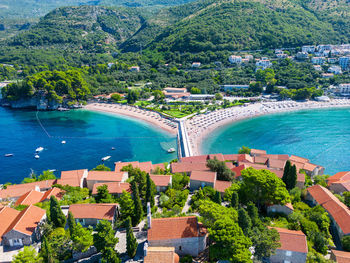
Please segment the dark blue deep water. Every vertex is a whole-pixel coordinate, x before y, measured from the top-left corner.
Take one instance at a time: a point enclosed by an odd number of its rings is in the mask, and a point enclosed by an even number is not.
[[[263,149],[267,150],[270,154],[293,154],[308,158],[315,164],[323,165],[326,169],[325,173],[329,174],[333,174],[339,171],[350,171],[350,108],[345,108],[341,109],[306,110],[288,113],[268,115],[236,122],[215,131],[206,138],[202,146],[203,153],[236,153],[242,145],[248,146],[252,148]]]
[[[109,155],[113,157],[104,163],[112,169],[115,161],[128,161],[132,160],[149,161],[156,163],[168,161],[177,157],[176,153],[170,154],[165,151],[171,147],[176,148],[176,138],[149,124],[122,117],[83,110],[78,110],[66,112],[38,112],[34,111],[14,110],[0,107],[0,183],[10,182],[18,183],[33,170],[37,173],[49,169],[57,169],[56,176],[59,176],[61,170],[78,169],[86,168],[91,169],[101,163],[101,158]],[[40,146],[46,148],[40,154],[40,159],[34,159],[35,149]],[[3,157],[8,153],[13,153],[14,157]],[[38,118],[42,124],[44,129],[40,126]],[[64,139],[67,144],[61,144]],[[110,149],[115,146],[115,150]]]

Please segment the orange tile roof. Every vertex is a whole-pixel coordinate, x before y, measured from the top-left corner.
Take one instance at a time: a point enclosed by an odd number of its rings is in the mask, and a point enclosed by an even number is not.
[[[308,249],[307,242],[305,234],[301,231],[290,230],[281,228],[273,227],[273,228],[277,230],[280,236],[280,242],[281,246],[277,249],[291,251],[303,253],[308,253]]]
[[[117,204],[93,204],[87,203],[85,204],[74,204],[70,205],[69,210],[73,214],[74,218],[98,219],[113,220],[115,213]]]
[[[151,173],[152,167],[153,169],[152,164],[152,162],[148,161],[150,162],[141,162],[139,163],[139,167],[141,171],[145,171],[147,173]]]
[[[8,198],[14,198],[19,197],[31,190],[35,190],[36,186],[37,186],[41,189],[51,188],[51,186],[57,181],[55,180],[46,180],[44,181],[39,181],[31,183],[22,184],[10,185],[7,186],[7,189],[1,189],[0,192],[0,197],[1,199]]]
[[[95,183],[93,186],[92,195],[96,195],[98,193],[97,188],[104,185],[107,185],[108,190],[110,194],[122,194],[123,191],[129,192],[131,193],[130,183],[114,182],[108,182],[106,183]]]
[[[157,240],[163,240],[184,238],[188,238],[197,237],[201,235],[200,231],[200,227],[198,223],[197,217],[193,216],[187,217],[163,218],[158,218],[152,219],[151,227],[148,231],[148,241]]]
[[[42,197],[43,197],[44,193],[39,192],[35,190],[32,190],[24,194],[16,201],[15,206],[22,205],[33,205],[41,201]]]
[[[62,171],[61,174],[61,178],[57,180],[57,184],[63,185],[67,185],[75,187],[80,187],[82,182],[82,178],[83,178],[85,172],[87,172],[87,170],[86,169],[82,169],[80,170]]]
[[[208,171],[192,171],[190,175],[190,180],[194,180],[198,181],[214,183],[216,179],[216,172]]]
[[[156,186],[168,186],[171,182],[171,175],[150,175],[151,180],[155,183]]]
[[[33,205],[31,205],[26,208],[20,212],[20,213],[7,229],[5,233],[5,234],[12,230],[15,230],[24,234],[28,235],[32,235],[36,228],[38,224],[47,212],[45,210]]]
[[[174,173],[178,173],[189,172],[197,170],[208,171],[209,169],[207,166],[206,162],[194,163],[184,162],[180,162],[182,163],[172,163],[171,166],[171,171]]]
[[[241,171],[249,167],[246,163],[242,163],[240,164],[239,165],[239,166],[232,168],[231,171],[233,171],[235,175],[236,179],[237,178],[241,176]]]
[[[46,191],[43,196],[41,200],[42,203],[44,201],[50,199],[51,196],[55,196],[57,200],[61,200],[65,192],[65,191],[59,188],[55,187],[54,187],[51,189]]]
[[[165,169],[166,167],[165,168],[164,163],[161,163],[157,164],[152,164],[152,171],[153,171],[158,167],[161,169]]]
[[[198,155],[200,156],[196,156],[184,157],[180,159],[180,162],[206,162],[208,158],[208,155]]]
[[[333,194],[327,189],[319,185],[315,185],[308,188],[307,187],[307,192],[315,199],[317,203],[321,205],[328,201],[332,200],[332,198]]]
[[[214,187],[215,189],[216,190],[221,193],[224,193],[226,189],[230,187],[232,184],[232,182],[228,181],[226,181],[216,180]]]
[[[224,154],[219,153],[221,154],[209,154],[209,159],[214,160],[215,158],[220,161],[225,161],[225,159],[223,155]]]
[[[17,217],[20,213],[20,211],[14,209],[9,207],[3,207],[0,211],[0,223],[1,221],[0,228],[0,243],[2,239],[2,237],[3,235],[12,223]]]
[[[306,171],[310,171],[311,172],[315,170],[318,166],[314,164],[310,163],[305,163],[304,167],[302,168]]]
[[[305,164],[305,163],[298,162],[294,161],[291,161],[291,165],[295,165],[297,169],[297,173],[298,172],[301,170],[299,169],[303,169]]]
[[[268,164],[269,168],[284,169],[284,168],[286,161],[284,160],[273,159],[269,159]]]
[[[139,168],[139,163],[138,161],[134,161],[132,162],[116,162],[115,165],[115,172],[121,172],[121,169],[126,166],[131,165],[132,165],[133,168]]]
[[[236,161],[241,162],[245,162],[254,163],[254,158],[251,156],[247,154],[239,154],[238,156],[238,160]]]
[[[145,258],[144,256],[144,263],[178,263],[179,261],[179,257],[175,252],[175,248],[173,247],[148,247],[147,250],[147,254]]]
[[[87,180],[98,181],[106,181],[113,182],[113,181],[117,182],[121,182],[123,178],[124,172],[105,171],[89,171],[88,173]]]
[[[309,162],[309,159],[303,158],[298,156],[292,155],[289,157],[290,162],[291,161],[302,163],[304,163],[304,164]]]
[[[255,156],[254,159],[254,163],[266,164],[266,163],[268,159],[267,157]]]
[[[250,154],[252,155],[256,155],[255,154],[257,155],[264,154],[268,153],[264,150],[254,149],[253,149],[252,148]]]
[[[331,183],[332,186],[339,185],[341,185],[344,189],[344,191],[350,191],[350,180],[346,180],[348,181],[338,181]]]
[[[350,180],[350,172],[348,171],[344,171],[346,172],[339,172],[334,175],[329,177],[330,178],[327,178],[328,185],[330,185],[334,182],[341,181],[345,181]]]
[[[225,162],[226,167],[230,169],[234,168],[235,167],[232,162]]]
[[[238,161],[238,159],[239,155],[237,154],[226,154],[225,156],[224,154],[224,159],[228,161]]]
[[[331,255],[331,259],[336,261],[338,263],[349,263],[350,261],[350,252],[336,250],[332,249],[331,251],[332,257]],[[334,258],[333,256],[334,254]]]
[[[286,160],[290,159],[289,158],[289,155],[283,154],[263,154],[259,156],[261,157],[265,157],[271,159]]]

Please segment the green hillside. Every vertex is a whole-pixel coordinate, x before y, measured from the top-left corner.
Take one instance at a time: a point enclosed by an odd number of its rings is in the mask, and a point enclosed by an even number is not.
[[[349,34],[342,31],[336,31],[336,27],[326,19],[322,20],[312,12],[295,3],[288,1],[279,1],[262,1],[258,2],[250,1],[215,1],[210,5],[192,14],[171,26],[153,42],[150,48],[156,48],[161,51],[199,52],[204,51],[254,49],[259,49],[281,47],[293,47],[311,43],[327,43],[344,42],[349,40]]]

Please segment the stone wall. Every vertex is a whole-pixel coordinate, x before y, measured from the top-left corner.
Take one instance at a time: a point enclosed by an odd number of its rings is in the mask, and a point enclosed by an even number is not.
[[[10,240],[13,239],[22,239],[23,246],[24,245],[31,245],[34,238],[32,236],[26,235],[15,230],[12,230],[10,231],[4,235],[3,236],[3,240],[2,242],[4,246],[10,246]]]

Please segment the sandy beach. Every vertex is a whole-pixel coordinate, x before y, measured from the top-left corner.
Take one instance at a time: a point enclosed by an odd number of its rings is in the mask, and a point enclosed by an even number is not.
[[[110,113],[114,114],[128,116],[140,120],[147,122],[172,134],[177,134],[178,128],[176,123],[163,117],[163,116],[156,112],[149,111],[136,107],[127,105],[117,104],[96,103],[92,103],[85,106],[84,109],[93,111]]]
[[[191,120],[187,120],[185,124],[193,155],[201,155],[201,145],[205,140],[206,137],[214,130],[237,121],[268,114],[288,112],[303,110],[327,108],[350,107],[350,99],[338,99],[327,102],[308,101],[304,102],[289,101],[273,102],[262,102],[251,104],[247,106],[234,107],[215,111],[207,114],[203,114],[195,116]]]

